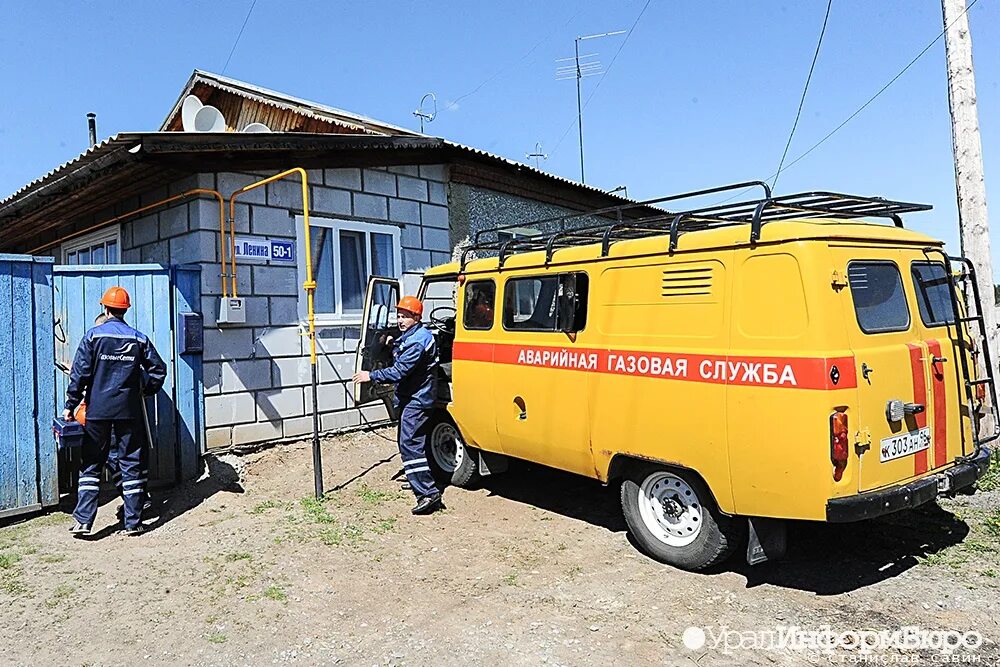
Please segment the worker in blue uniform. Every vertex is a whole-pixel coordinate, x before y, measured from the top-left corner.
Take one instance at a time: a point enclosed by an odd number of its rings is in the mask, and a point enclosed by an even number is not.
[[[423,303],[414,297],[404,295],[397,307],[397,323],[401,333],[393,342],[393,365],[385,368],[359,372],[353,376],[354,382],[372,382],[395,384],[394,402],[399,414],[398,444],[405,474],[418,501],[411,511],[414,515],[430,514],[444,507],[441,490],[431,472],[427,457],[431,417],[434,406],[434,374],[436,362],[436,348],[434,336],[421,322]]]
[[[131,304],[127,290],[116,285],[105,292],[101,302],[108,317],[105,322],[89,330],[81,341],[74,358],[63,415],[64,420],[73,420],[74,409],[85,399],[87,407],[77,505],[73,514],[74,523],[70,530],[76,536],[90,535],[97,512],[100,476],[112,450],[121,476],[121,491],[124,503],[124,527],[126,535],[137,535],[143,533],[142,512],[146,497],[147,476],[144,472],[144,429],[138,428],[137,422],[141,417],[141,402],[144,395],[154,395],[162,386],[166,376],[166,367],[148,337],[125,323],[124,316]]]

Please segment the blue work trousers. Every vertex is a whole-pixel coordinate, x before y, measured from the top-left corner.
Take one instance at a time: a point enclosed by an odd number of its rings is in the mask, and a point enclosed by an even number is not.
[[[93,526],[98,507],[100,476],[112,450],[121,478],[121,492],[123,497],[125,528],[136,528],[141,522],[141,514],[146,497],[147,478],[143,473],[143,436],[137,432],[136,423],[132,420],[88,420],[84,426],[84,439],[81,453],[82,463],[79,477],[77,506],[73,514],[74,519],[84,525]]]
[[[403,404],[400,411],[398,433],[398,445],[405,474],[417,499],[440,494],[441,492],[430,470],[427,457],[432,410],[410,404]]]

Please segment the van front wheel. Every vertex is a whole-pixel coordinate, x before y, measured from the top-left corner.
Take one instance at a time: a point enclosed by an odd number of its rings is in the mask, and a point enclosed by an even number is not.
[[[474,485],[479,480],[478,459],[478,451],[466,445],[456,426],[445,416],[436,421],[429,437],[428,447],[430,456],[428,458],[434,475],[440,482],[459,487],[467,488]]]
[[[719,512],[707,487],[694,475],[685,471],[654,467],[644,467],[624,481],[621,488],[621,499],[624,516],[631,533],[641,548],[653,558],[682,569],[700,570],[726,559],[735,549],[742,534],[742,522]]]

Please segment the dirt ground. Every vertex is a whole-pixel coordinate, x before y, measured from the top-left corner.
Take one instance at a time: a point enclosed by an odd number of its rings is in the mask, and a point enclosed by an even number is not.
[[[750,568],[737,557],[711,573],[693,574],[664,566],[640,554],[626,536],[616,488],[524,463],[472,490],[448,489],[447,510],[431,517],[411,517],[412,498],[393,477],[401,470],[391,430],[329,438],[323,446],[327,498],[314,501],[309,443],[285,445],[251,455],[214,460],[201,480],[155,498],[160,517],[151,533],[133,539],[118,534],[115,513],[121,501],[109,497],[98,515],[98,534],[89,541],[71,539],[67,514],[55,513],[0,527],[0,665],[604,665],[943,664],[948,660],[987,665],[1000,664],[1000,561],[1000,491],[983,492],[873,522],[843,526],[794,523],[789,530],[789,556],[781,563]],[[827,624],[836,632],[892,630],[911,625],[930,630],[978,631],[984,639],[978,647],[943,656],[938,649],[838,649],[828,655],[816,649],[761,644],[757,633],[791,626],[818,631]]]

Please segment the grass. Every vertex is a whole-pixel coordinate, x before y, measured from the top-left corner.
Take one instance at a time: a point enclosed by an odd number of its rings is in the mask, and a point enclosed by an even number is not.
[[[1000,451],[995,450],[992,454],[989,468],[986,473],[978,482],[978,488],[982,491],[992,491],[1000,489]]]
[[[271,499],[259,503],[249,510],[248,513],[252,515],[259,515],[264,513],[268,510],[282,507],[283,503],[277,500]]]
[[[69,584],[59,584],[53,591],[52,595],[45,603],[46,606],[51,608],[56,606],[65,601],[70,597],[75,594],[75,588]]]
[[[513,586],[518,586],[518,573],[511,573],[504,576],[501,581],[504,585]]]
[[[245,552],[232,552],[224,555],[222,559],[226,562],[234,562],[242,560],[248,561],[252,560],[252,554]]]
[[[366,484],[362,484],[357,492],[358,497],[363,501],[369,504],[376,505],[381,505],[391,501],[401,499],[402,493],[391,491],[385,491],[371,488]]]
[[[300,504],[307,518],[316,523],[333,523],[337,520],[330,514],[325,505],[330,498],[326,497],[319,499],[310,496],[300,500]]]
[[[378,522],[372,530],[377,534],[382,534],[393,531],[395,529],[397,520],[394,516],[389,518],[383,519]]]
[[[283,587],[277,584],[272,584],[263,590],[263,597],[275,601],[283,602],[286,601],[288,596]]]
[[[221,644],[226,642],[228,638],[224,634],[217,632],[212,632],[214,633],[209,633],[204,636],[207,641],[211,643],[217,644]]]
[[[67,557],[65,554],[43,554],[39,556],[39,561],[49,564],[59,563],[65,561]]]
[[[15,564],[21,560],[21,556],[19,554],[11,553],[2,553],[0,556],[0,570],[7,570],[13,568]]]

